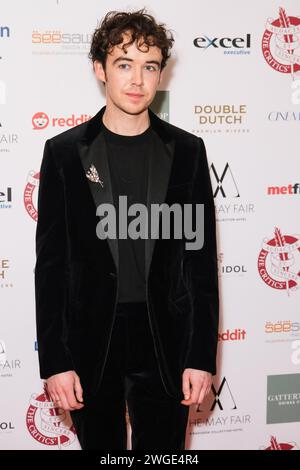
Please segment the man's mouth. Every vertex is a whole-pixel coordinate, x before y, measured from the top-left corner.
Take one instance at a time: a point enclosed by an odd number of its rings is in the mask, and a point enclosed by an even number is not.
[[[143,97],[144,96],[143,94],[135,93],[127,93],[125,94],[131,98],[138,99]]]

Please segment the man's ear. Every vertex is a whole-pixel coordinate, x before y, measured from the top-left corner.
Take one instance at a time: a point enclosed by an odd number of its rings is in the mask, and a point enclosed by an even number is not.
[[[94,69],[95,73],[96,76],[98,80],[104,83],[106,82],[106,76],[105,71],[101,62],[97,60],[95,60],[93,64]]]

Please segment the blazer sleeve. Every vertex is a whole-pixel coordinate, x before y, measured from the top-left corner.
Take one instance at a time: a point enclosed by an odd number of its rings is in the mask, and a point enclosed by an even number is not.
[[[36,311],[36,321],[40,376],[43,380],[52,375],[73,369],[72,361],[64,342],[65,313],[67,300],[66,237],[64,193],[62,179],[56,166],[51,148],[51,143],[48,139],[45,144],[43,157],[40,172],[40,180],[38,198],[38,219],[36,233],[35,293]]]
[[[195,250],[186,250],[184,256],[185,269],[188,274],[188,278],[190,284],[189,288],[192,295],[193,318],[190,344],[185,363],[185,368],[192,368],[211,372],[214,376],[216,373],[216,361],[218,337],[219,305],[218,278],[217,253],[215,209],[207,159],[205,146],[202,139],[198,137],[198,150],[196,158],[196,168],[194,175],[192,194],[193,209],[195,204],[204,204],[204,243],[201,249]]]

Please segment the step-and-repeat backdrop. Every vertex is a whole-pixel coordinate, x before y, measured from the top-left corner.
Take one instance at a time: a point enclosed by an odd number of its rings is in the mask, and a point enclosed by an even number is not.
[[[80,449],[69,415],[54,407],[45,393],[39,377],[35,325],[34,278],[35,250],[34,241],[37,218],[37,198],[40,166],[45,140],[91,118],[105,102],[103,87],[96,82],[88,55],[91,35],[100,20],[108,10],[139,9],[145,7],[172,30],[175,38],[172,59],[153,106],[160,117],[205,139],[214,192],[218,234],[218,252],[222,310],[219,335],[218,374],[214,379],[212,392],[201,407],[191,406],[186,437],[186,449],[254,449],[295,450],[300,447],[300,171],[299,149],[300,105],[300,4],[295,0],[254,2],[194,0],[180,2],[153,0],[147,3],[107,0],[74,1],[70,0],[0,0],[0,449]],[[130,448],[130,423],[128,419],[128,448]],[[166,422],[165,433],[170,431]]]

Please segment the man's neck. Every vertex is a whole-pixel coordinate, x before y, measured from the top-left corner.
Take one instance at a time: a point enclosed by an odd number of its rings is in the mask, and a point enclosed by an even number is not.
[[[141,134],[149,127],[150,123],[149,113],[147,109],[140,114],[136,115],[132,115],[124,112],[120,112],[120,110],[115,111],[106,106],[106,108],[102,118],[104,125],[111,131],[119,135],[132,136],[136,135]]]

